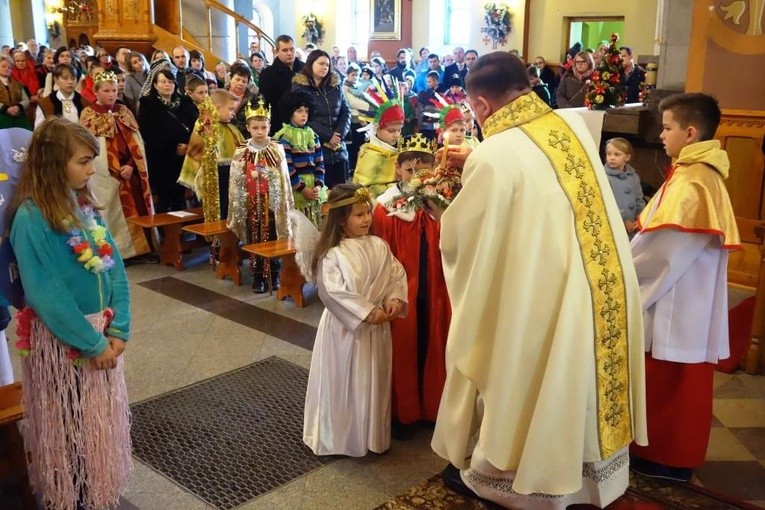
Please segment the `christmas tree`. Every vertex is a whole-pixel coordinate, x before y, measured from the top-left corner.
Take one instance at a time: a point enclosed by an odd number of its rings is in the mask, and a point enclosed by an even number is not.
[[[624,104],[625,100],[624,88],[621,84],[624,76],[624,66],[618,46],[619,33],[612,33],[609,46],[604,55],[600,65],[592,74],[586,85],[585,104],[589,109],[606,109],[613,106],[620,106]]]

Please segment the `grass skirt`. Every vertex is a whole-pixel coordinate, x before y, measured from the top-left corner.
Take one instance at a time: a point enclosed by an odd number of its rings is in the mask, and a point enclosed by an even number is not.
[[[31,319],[30,330],[31,352],[22,361],[23,404],[25,411],[25,436],[30,455],[29,474],[34,491],[41,497],[46,508],[54,510],[74,510],[79,503],[88,509],[100,509],[116,507],[120,496],[127,486],[128,475],[132,469],[130,430],[130,414],[123,371],[123,357],[119,356],[116,368],[109,370],[95,370],[87,358],[79,367],[70,358],[70,348],[56,339],[48,328],[36,316]],[[101,313],[86,316],[97,331],[104,331],[108,319]]]

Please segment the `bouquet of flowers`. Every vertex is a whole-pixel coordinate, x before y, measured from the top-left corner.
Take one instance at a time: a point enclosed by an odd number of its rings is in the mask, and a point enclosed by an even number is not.
[[[402,184],[400,188],[401,194],[393,198],[390,203],[385,205],[390,209],[409,212],[419,208],[428,208],[427,200],[430,200],[441,209],[448,207],[461,189],[461,175],[459,169],[452,167],[439,166],[434,169],[424,169],[416,171],[410,181]]]
[[[483,39],[484,44],[492,44],[493,49],[496,49],[498,44],[505,45],[511,29],[511,15],[509,6],[505,3],[491,2],[484,5],[484,19],[486,26],[481,28],[481,32],[486,34]]]
[[[592,74],[586,85],[585,94],[585,105],[589,109],[606,109],[613,106],[620,106],[624,104],[626,95],[622,84],[624,72],[624,67],[620,52],[617,45],[619,38],[619,33],[612,33],[610,43],[608,48],[603,56],[601,64]]]

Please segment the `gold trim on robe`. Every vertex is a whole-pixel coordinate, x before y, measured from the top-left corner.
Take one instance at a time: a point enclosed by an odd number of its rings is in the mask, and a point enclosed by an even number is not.
[[[534,94],[530,93],[521,97],[494,113],[484,124],[484,134],[486,138],[510,128],[518,127],[544,152],[554,169],[560,184],[571,204],[583,262],[591,293],[595,339],[595,358],[597,393],[598,438],[602,458],[609,458],[632,441],[632,422],[630,412],[629,352],[626,301],[626,286],[613,234],[595,172],[584,148],[569,126]]]

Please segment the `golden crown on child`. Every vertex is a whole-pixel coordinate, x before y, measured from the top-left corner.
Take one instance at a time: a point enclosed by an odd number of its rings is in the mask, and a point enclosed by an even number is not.
[[[256,108],[251,108],[252,101],[248,102],[245,106],[245,119],[249,119],[253,117],[262,117],[266,118],[270,120],[271,116],[271,109],[269,105],[267,108],[263,99],[258,99]]]
[[[407,137],[404,137],[399,140],[398,147],[399,152],[421,152],[435,155],[437,148],[437,144],[435,140],[430,140],[420,133],[415,134]]]
[[[117,82],[117,75],[112,71],[104,71],[96,75],[94,79],[94,83],[109,82]]]

